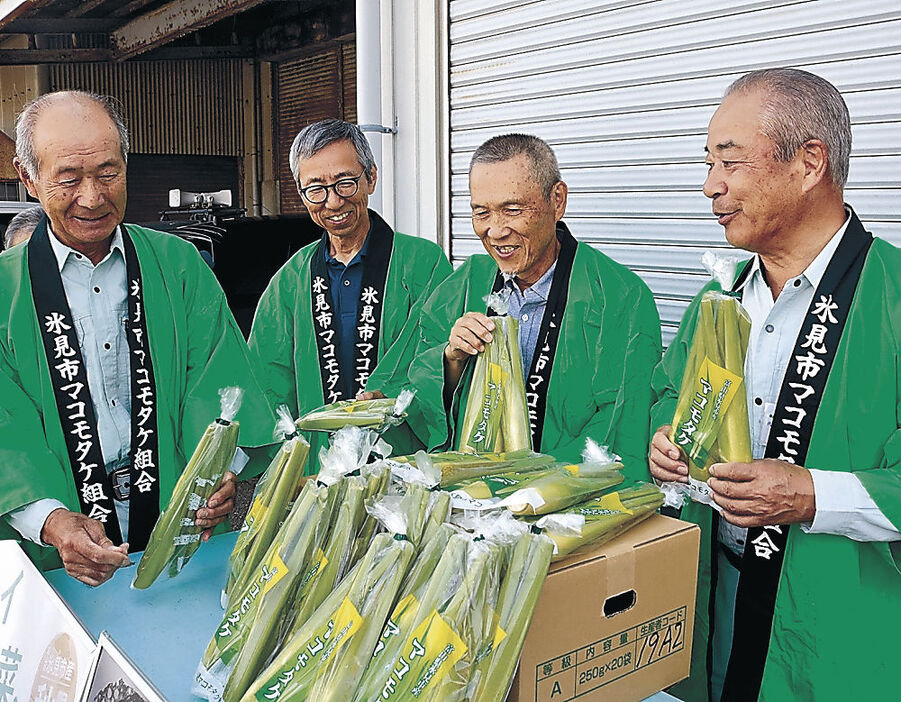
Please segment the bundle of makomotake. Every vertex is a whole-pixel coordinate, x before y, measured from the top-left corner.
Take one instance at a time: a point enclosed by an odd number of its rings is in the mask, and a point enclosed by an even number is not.
[[[613,455],[596,452],[579,465],[563,465],[528,449],[511,455],[445,454],[370,460],[369,451],[377,445],[371,432],[349,426],[334,435],[331,448],[320,456],[321,474],[308,480],[262,556],[235,576],[225,612],[199,665],[192,692],[213,701],[244,702],[284,699],[353,702],[381,700],[503,700],[509,689],[551,559],[590,546],[593,539],[609,539],[650,515],[663,498],[654,485],[610,492],[622,482],[621,466]],[[477,511],[451,509],[460,492],[495,484],[510,487],[511,475],[520,481],[514,488],[489,497],[500,502],[512,498],[528,508],[494,504]],[[442,488],[452,474],[458,479],[452,491]],[[544,530],[536,522],[539,515],[551,520]]]

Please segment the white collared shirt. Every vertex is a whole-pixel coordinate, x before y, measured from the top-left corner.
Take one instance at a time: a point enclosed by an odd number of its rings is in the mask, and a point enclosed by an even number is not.
[[[776,405],[786,369],[802,324],[817,288],[847,228],[850,218],[850,213],[845,222],[801,275],[788,280],[775,302],[762,270],[759,256],[754,257],[751,270],[741,287],[743,291],[742,303],[751,318],[751,329],[745,367],[745,377],[753,456],[756,460],[764,456]],[[812,524],[800,524],[803,532],[840,535],[859,541],[893,541],[901,538],[901,534],[880,510],[853,472],[826,471],[809,468],[814,484],[816,511]],[[720,519],[719,540],[737,553],[743,552],[747,531]]]

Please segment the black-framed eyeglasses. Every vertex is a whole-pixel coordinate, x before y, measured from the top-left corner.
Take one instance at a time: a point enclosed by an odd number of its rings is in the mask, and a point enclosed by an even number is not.
[[[318,184],[311,185],[304,188],[299,188],[299,191],[303,198],[312,204],[321,204],[327,201],[328,197],[328,192],[331,188],[340,197],[346,199],[352,197],[358,192],[359,186],[359,181],[366,173],[365,169],[361,174],[355,177],[342,178],[334,183],[326,185]]]

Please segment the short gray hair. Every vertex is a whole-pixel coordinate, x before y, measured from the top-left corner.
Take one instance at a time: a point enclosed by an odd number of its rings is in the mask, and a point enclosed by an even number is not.
[[[774,68],[754,71],[742,76],[729,86],[724,97],[738,92],[747,93],[761,91],[763,101],[763,112],[761,118],[762,133],[776,144],[776,159],[782,161],[790,161],[807,140],[818,139],[825,143],[827,154],[827,166],[832,182],[841,190],[847,182],[852,138],[849,112],[846,104],[837,88],[825,79],[806,71],[789,68]]]
[[[315,122],[302,129],[295,138],[292,144],[289,155],[289,163],[294,180],[300,185],[299,172],[299,161],[311,157],[333,143],[346,140],[352,144],[355,150],[360,164],[366,174],[367,180],[372,181],[373,171],[375,164],[373,153],[366,137],[360,128],[356,125],[339,119],[330,118]]]
[[[16,156],[29,177],[33,178],[37,176],[39,165],[34,148],[33,131],[38,118],[45,108],[62,98],[71,98],[96,104],[104,110],[115,126],[119,136],[121,155],[126,164],[129,147],[129,140],[126,126],[118,108],[118,102],[112,97],[85,91],[73,90],[52,92],[39,96],[28,103],[19,114],[16,121]]]
[[[3,235],[3,246],[5,250],[17,243],[16,239],[23,241],[30,238],[38,224],[44,216],[44,211],[41,206],[33,206],[18,212],[10,221]]]
[[[470,175],[475,164],[489,164],[503,162],[522,155],[529,159],[532,176],[538,184],[545,198],[549,200],[555,184],[562,180],[556,156],[550,146],[543,140],[536,136],[516,133],[494,136],[481,144],[476,150],[471,158],[469,169]]]

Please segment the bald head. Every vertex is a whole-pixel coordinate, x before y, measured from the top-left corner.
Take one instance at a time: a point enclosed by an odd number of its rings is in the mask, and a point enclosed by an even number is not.
[[[65,124],[70,129],[78,129],[79,124],[93,123],[98,119],[107,119],[118,140],[118,146],[123,162],[127,161],[129,142],[126,126],[112,98],[84,91],[59,91],[39,96],[27,104],[19,115],[16,122],[16,158],[23,170],[33,178],[37,176],[40,166],[39,159],[35,146],[35,131],[40,125],[53,124]]]

